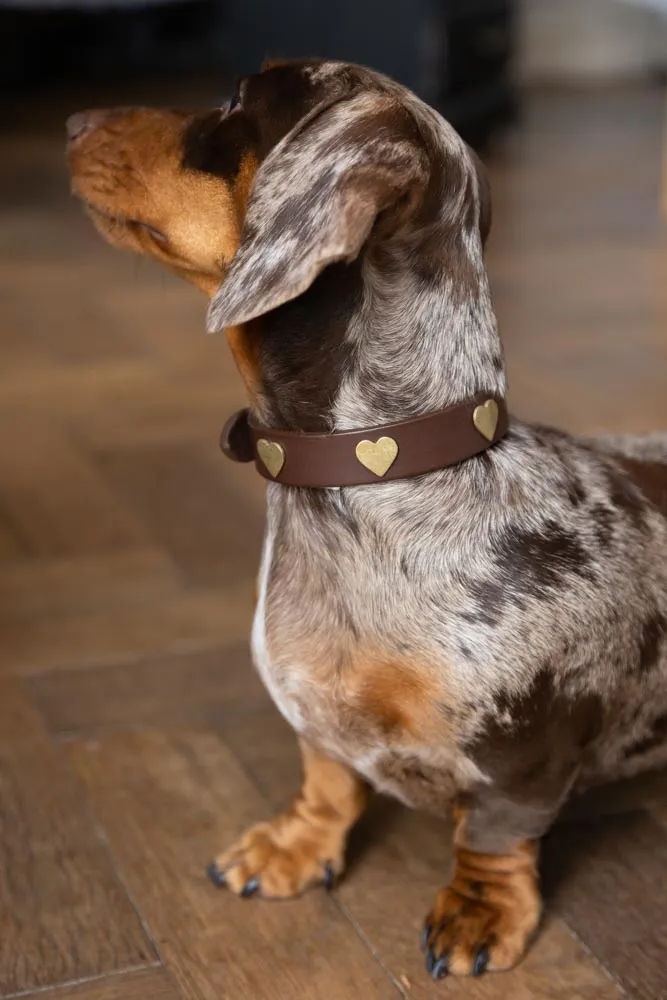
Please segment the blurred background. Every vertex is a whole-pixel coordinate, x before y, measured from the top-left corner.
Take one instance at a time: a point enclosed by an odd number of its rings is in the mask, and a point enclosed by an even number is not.
[[[580,432],[667,429],[667,1],[604,0],[0,0],[0,906],[0,997],[37,995],[44,1000],[143,1000],[452,998],[665,999],[667,783],[662,775],[609,795],[600,807],[615,817],[558,837],[544,863],[558,872],[544,932],[525,964],[509,975],[473,983],[430,984],[417,945],[422,919],[447,871],[449,838],[443,824],[380,802],[353,841],[351,874],[331,898],[319,893],[280,907],[237,901],[214,891],[202,875],[206,863],[249,824],[284,804],[299,784],[295,738],[273,708],[249,663],[247,648],[263,522],[261,478],[222,459],[216,444],[223,421],[245,400],[224,339],[204,336],[205,303],[198,293],[152,265],[105,247],[70,196],[64,161],[64,119],[81,108],[125,104],[207,107],[222,103],[235,75],[255,70],[263,57],[321,55],[367,63],[398,78],[447,115],[483,156],[491,177],[495,211],[487,260],[509,368],[511,409],[519,416]]]

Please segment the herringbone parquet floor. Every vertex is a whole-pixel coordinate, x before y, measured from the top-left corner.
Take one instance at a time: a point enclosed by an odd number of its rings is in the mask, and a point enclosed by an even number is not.
[[[618,816],[558,829],[544,853],[549,910],[542,935],[522,967],[506,976],[431,984],[423,969],[417,942],[422,919],[448,868],[448,832],[442,824],[379,801],[353,840],[350,873],[337,891],[279,905],[237,900],[214,890],[202,875],[206,860],[247,825],[287,800],[299,780],[295,741],[252,672],[246,650],[262,524],[262,484],[250,470],[224,462],[217,449],[218,428],[243,395],[223,339],[204,336],[204,304],[194,290],[103,246],[69,197],[62,155],[61,121],[76,104],[54,100],[20,108],[0,134],[0,995],[62,1000],[365,1000],[448,997],[452,1000],[621,1000],[664,1000],[667,995],[667,785],[660,775],[602,797],[600,808]],[[657,215],[662,98],[659,91],[641,90],[531,96],[521,125],[496,151],[491,164],[496,210],[489,262],[509,362],[514,412],[576,431],[667,428],[667,234]]]

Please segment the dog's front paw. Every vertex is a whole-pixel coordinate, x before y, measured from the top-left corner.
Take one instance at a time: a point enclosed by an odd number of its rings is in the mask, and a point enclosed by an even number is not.
[[[331,888],[337,875],[342,871],[344,842],[340,837],[332,837],[329,832],[308,826],[290,815],[278,817],[269,823],[262,823],[250,828],[242,838],[226,852],[219,856],[208,868],[208,876],[218,886],[226,886],[239,896],[248,897],[256,894],[268,899],[284,899],[296,896],[312,885],[323,883],[326,888]]]
[[[440,891],[433,908],[427,919],[421,943],[426,953],[426,967],[433,979],[440,979],[447,975],[479,975],[486,971],[505,971],[516,965],[524,954],[539,924],[541,909],[540,897],[535,881],[527,877],[498,879],[497,875],[492,881],[464,881],[458,878],[447,888]]]

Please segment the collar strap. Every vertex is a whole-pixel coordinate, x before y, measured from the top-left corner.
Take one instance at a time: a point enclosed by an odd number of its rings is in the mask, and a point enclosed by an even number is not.
[[[240,462],[254,461],[258,472],[269,480],[296,487],[347,487],[408,478],[452,466],[483,452],[498,442],[507,432],[509,420],[505,400],[481,395],[442,411],[413,419],[361,430],[329,433],[305,433],[274,429],[255,424],[248,409],[240,410],[226,422],[219,444],[225,456]]]

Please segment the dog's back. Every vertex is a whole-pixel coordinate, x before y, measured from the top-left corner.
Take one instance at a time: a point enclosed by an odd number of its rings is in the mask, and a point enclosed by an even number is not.
[[[608,470],[610,505],[619,512],[633,536],[627,554],[626,573],[635,577],[635,591],[645,603],[646,615],[635,630],[636,655],[630,654],[624,664],[619,662],[618,686],[611,700],[608,725],[597,746],[589,767],[582,770],[582,783],[632,775],[642,770],[667,763],[667,431],[644,435],[599,436],[582,442]],[[623,601],[619,591],[612,620],[622,629],[632,618],[632,611]],[[609,676],[613,677],[612,664],[608,664]],[[608,544],[615,544],[612,534]]]
[[[634,435],[602,436],[590,439],[592,446],[610,455],[648,499],[652,503],[667,517],[667,432],[658,432],[647,435]]]

